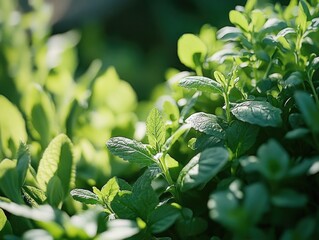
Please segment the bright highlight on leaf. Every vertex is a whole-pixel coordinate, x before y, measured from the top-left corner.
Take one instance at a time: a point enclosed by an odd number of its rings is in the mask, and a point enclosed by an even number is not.
[[[49,145],[46,149],[41,160],[40,161],[37,173],[36,178],[39,184],[40,188],[48,194],[49,201],[54,201],[58,206],[58,203],[62,202],[65,197],[68,196],[70,189],[74,186],[75,178],[75,163],[73,157],[73,146],[69,138],[65,134],[60,134],[51,141]],[[59,200],[52,200],[59,196]]]
[[[200,38],[192,34],[184,34],[183,36],[179,38],[178,43],[178,56],[181,62],[188,67],[194,69],[200,65],[206,55],[207,51],[207,48]]]

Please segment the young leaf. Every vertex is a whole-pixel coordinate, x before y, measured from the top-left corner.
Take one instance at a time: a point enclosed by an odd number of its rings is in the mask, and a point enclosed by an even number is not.
[[[229,155],[227,149],[220,147],[215,147],[213,148],[209,148],[198,154],[190,160],[190,161],[182,170],[178,178],[177,183],[179,186],[180,190],[184,192],[200,185],[204,185],[209,181],[224,167],[228,160]]]
[[[49,145],[46,149],[41,160],[40,161],[36,178],[39,184],[40,188],[46,192],[50,181],[55,175],[58,177],[61,182],[61,186],[63,190],[63,195],[66,196],[69,194],[70,188],[74,185],[75,177],[75,165],[73,157],[73,147],[71,142],[69,138],[64,134],[60,134],[51,141]]]
[[[151,165],[155,160],[146,147],[146,146],[139,142],[127,138],[121,137],[114,137],[109,140],[106,144],[111,153],[123,159],[132,163],[138,164],[141,167],[143,167]]]
[[[201,91],[209,93],[218,93],[222,94],[222,89],[221,84],[216,81],[206,77],[198,76],[190,76],[192,77],[187,77],[182,79],[179,81],[179,85],[185,88],[192,89],[196,89],[197,91]]]
[[[214,71],[214,76],[217,82],[218,81],[222,86],[226,86],[227,85],[225,77],[222,73],[218,71]]]
[[[114,198],[118,193],[120,190],[124,190],[131,191],[131,187],[128,183],[123,180],[116,177],[113,177],[103,186],[100,193],[102,194],[103,202],[104,200],[105,204],[110,204]]]
[[[280,127],[282,123],[281,114],[282,111],[278,108],[272,106],[270,103],[261,101],[245,101],[247,102],[240,103],[235,105],[231,110],[231,111],[236,118],[244,122],[246,122],[264,127],[270,126],[273,127]]]
[[[311,130],[316,133],[319,133],[319,109],[309,94],[305,92],[297,91],[294,96],[294,97],[299,108],[306,123]]]
[[[185,122],[189,124],[196,130],[205,134],[216,137],[220,139],[224,139],[225,137],[225,132],[221,126],[220,125],[221,120],[216,116],[212,114],[208,114],[203,112],[198,112],[188,117]]]
[[[147,133],[149,144],[160,152],[162,147],[165,142],[165,127],[164,122],[161,114],[155,107],[150,113],[147,119],[146,123],[147,129]]]
[[[177,219],[180,215],[180,209],[173,205],[164,204],[156,208],[150,215],[148,221],[149,226],[152,233],[159,233],[164,231],[170,227]]]
[[[239,27],[246,32],[250,31],[249,30],[249,25],[247,20],[245,16],[240,12],[235,10],[231,10],[229,14],[229,16],[230,22]]]
[[[307,3],[303,0],[302,0],[299,2],[298,9],[298,14],[296,19],[296,23],[301,29],[303,33],[306,31],[307,27],[307,20],[310,19],[311,15],[309,11],[309,9]]]
[[[98,196],[90,191],[83,189],[73,189],[70,193],[73,198],[78,201],[87,204],[100,204],[100,200],[99,200]]]
[[[267,178],[273,180],[279,180],[286,176],[289,166],[289,157],[285,149],[274,140],[270,140],[268,143],[264,144],[258,149],[257,154],[258,158],[260,159],[259,166],[259,171]]]
[[[257,138],[259,131],[259,127],[254,125],[235,120],[231,124],[227,129],[226,131],[227,141],[227,146],[237,155],[235,156],[239,156],[241,155],[251,148],[254,144]]]
[[[207,48],[200,38],[192,34],[184,34],[183,36],[179,38],[178,43],[178,56],[180,60],[184,65],[193,69],[194,69],[199,66],[202,61],[203,61],[205,57],[207,52]]]

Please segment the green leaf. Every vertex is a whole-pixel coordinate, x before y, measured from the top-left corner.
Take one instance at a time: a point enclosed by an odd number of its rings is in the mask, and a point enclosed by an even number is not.
[[[180,215],[180,209],[177,207],[173,205],[164,204],[156,208],[150,215],[148,221],[149,226],[152,233],[159,233],[164,231],[174,224],[174,223]]]
[[[10,224],[8,220],[7,219],[7,218],[2,209],[0,209],[0,237],[4,239],[4,235],[9,234],[13,233],[12,232],[12,229]]]
[[[64,134],[60,134],[51,141],[49,145],[46,149],[40,161],[36,177],[40,187],[43,191],[47,192],[49,181],[55,176],[57,176],[61,182],[61,186],[63,190],[63,195],[66,197],[69,193],[70,189],[74,185],[75,179],[75,163],[73,157],[73,147],[71,142],[69,138]]]
[[[294,72],[290,74],[288,78],[284,81],[284,86],[289,88],[298,86],[299,85],[302,83],[303,83],[303,78],[302,73],[297,71],[298,72]]]
[[[241,30],[240,29],[236,27],[231,27],[227,26],[222,28],[217,32],[217,38],[223,40],[236,40],[243,36],[241,35],[243,34]]]
[[[157,195],[153,189],[151,185],[151,183],[154,178],[157,174],[157,172],[153,173],[149,170],[148,170],[141,176],[140,176],[134,184],[132,189],[133,195],[132,201],[135,208],[138,212],[140,218],[144,220],[146,220],[149,215],[155,208],[159,203],[159,200]]]
[[[231,111],[236,118],[244,122],[246,122],[264,127],[270,126],[273,127],[280,127],[282,123],[281,115],[282,111],[278,108],[272,106],[270,103],[261,101],[248,101],[238,104],[236,104],[231,110]]]
[[[191,127],[198,131],[206,134],[212,136],[216,137],[220,139],[224,139],[225,137],[225,132],[221,126],[221,124],[220,126],[221,121],[218,117],[212,114],[208,114],[203,112],[198,112],[194,114],[193,114],[188,118],[185,121],[186,123],[191,125]]]
[[[242,155],[244,153],[252,147],[256,141],[259,131],[259,127],[250,124],[235,120],[230,125],[227,129],[226,132],[227,142],[227,146],[238,156]]]
[[[182,208],[181,211],[181,216],[176,223],[176,227],[179,234],[184,240],[188,237],[190,237],[198,235],[206,230],[208,225],[206,220],[202,218],[192,216],[194,215],[191,209],[186,208]],[[184,230],[187,229],[187,231]]]
[[[8,99],[1,95],[0,96],[0,104],[1,108],[0,121],[0,159],[3,159],[4,157],[13,158],[18,148],[21,141],[26,142],[27,138],[27,134],[24,120],[22,115],[19,111],[17,107],[11,103]]]
[[[180,60],[184,65],[193,69],[194,69],[199,66],[203,62],[205,57],[207,53],[207,48],[200,38],[192,34],[184,34],[179,38],[178,43],[178,56]]]
[[[281,189],[279,192],[272,196],[271,201],[274,205],[281,207],[289,207],[293,208],[300,207],[304,207],[306,204],[308,200],[306,195],[299,193],[291,189]]]
[[[227,149],[220,147],[216,147],[212,148],[209,148],[198,154],[190,160],[190,161],[182,170],[178,178],[177,183],[181,191],[184,192],[198,186],[206,184],[209,181],[224,167],[228,160],[229,155]]]
[[[306,31],[307,27],[307,22],[311,17],[311,15],[307,4],[304,0],[300,0],[298,7],[298,14],[296,19],[296,23],[301,29],[303,34]]]
[[[47,197],[46,196],[44,191],[35,187],[27,185],[24,185],[22,189],[24,197],[26,200],[31,206],[38,207],[39,205],[43,205]]]
[[[83,189],[73,189],[70,193],[73,198],[78,201],[87,204],[100,204],[100,200],[99,200],[98,196],[90,191]]]
[[[267,211],[268,203],[268,196],[266,187],[263,184],[259,183],[255,183],[250,185],[245,188],[245,197],[243,205],[244,208],[249,215],[249,221],[253,224],[257,223],[265,212]]]
[[[289,157],[286,151],[282,148],[283,147],[274,140],[269,140],[268,143],[261,145],[257,152],[257,155],[260,161],[259,162],[259,171],[267,178],[271,180],[279,180],[283,178],[284,178],[287,173],[289,166]]]
[[[105,204],[110,204],[114,198],[118,193],[121,190],[126,190],[131,191],[131,187],[128,183],[123,180],[116,177],[113,177],[103,186],[100,193],[102,194],[102,197]]]
[[[128,219],[135,220],[139,215],[138,211],[133,204],[134,204],[135,199],[132,196],[132,192],[128,191],[120,191],[113,199],[111,203],[111,207],[117,216],[122,219]]]
[[[246,32],[250,31],[249,30],[249,25],[247,20],[243,13],[240,12],[235,10],[231,10],[229,14],[229,16],[230,22],[239,27]]]
[[[57,175],[54,175],[50,180],[47,185],[47,187],[46,194],[48,203],[52,206],[58,208],[60,208],[65,196],[63,189],[62,183],[60,179]]]
[[[192,77],[187,77],[182,79],[179,81],[179,85],[185,88],[192,89],[196,89],[197,91],[201,91],[209,93],[218,93],[222,94],[222,88],[220,84],[216,81],[206,77],[198,76],[190,76]]]
[[[184,124],[186,125],[183,125],[179,128],[173,133],[172,134],[166,141],[164,147],[165,152],[167,150],[186,132],[189,131],[190,127],[188,124]]]
[[[141,143],[137,141],[122,137],[115,137],[111,139],[107,142],[107,146],[111,153],[123,159],[132,163],[138,164],[141,167],[149,166],[155,162],[155,160],[151,154],[149,152],[146,146]]]
[[[310,132],[308,128],[296,128],[298,129],[294,129],[286,133],[285,138],[288,139],[297,139],[302,138],[308,135],[309,135]]]
[[[247,12],[251,12],[254,8],[257,2],[257,0],[248,0],[246,3],[245,7],[245,11]]]
[[[253,30],[254,32],[258,32],[263,26],[266,21],[266,17],[264,12],[258,9],[256,9],[251,12],[251,25],[253,26]]]
[[[148,138],[149,144],[160,152],[162,147],[165,142],[165,132],[166,134],[164,122],[161,114],[155,107],[150,113],[147,119],[146,124],[147,129],[146,130]]]
[[[1,208],[17,216],[19,216],[31,219],[36,221],[47,222],[54,221],[57,217],[54,210],[51,206],[47,205],[43,205],[38,208],[32,208],[25,205],[17,204],[13,202],[7,203],[9,202],[6,202],[0,201],[0,208]]]
[[[17,171],[17,167],[16,162],[8,159],[5,159],[0,162],[0,188],[1,190],[4,194],[6,196],[11,200],[18,203],[23,203],[22,197],[21,194],[21,189],[22,185],[20,185],[19,178]]]
[[[136,222],[130,220],[122,219],[114,219],[116,220],[109,221],[107,225],[108,229],[108,230],[98,235],[97,240],[119,240],[126,239],[138,233],[139,229],[136,223]]]
[[[217,81],[223,86],[225,87],[227,84],[225,77],[222,73],[218,71],[214,71],[214,76],[216,80]]]
[[[44,148],[48,145],[50,141],[57,131],[57,127],[55,119],[56,114],[55,109],[53,102],[48,95],[41,86],[34,84],[27,88],[25,95],[24,94],[22,101],[22,106],[27,118],[27,125],[32,137],[40,142],[42,147]]]
[[[316,105],[314,101],[309,94],[305,92],[304,92],[299,91],[295,92],[294,97],[301,113],[303,117],[303,118],[307,125],[311,130],[312,131],[316,133],[319,133],[319,123],[318,125],[319,119],[319,109]]]
[[[27,173],[29,166],[31,162],[31,158],[28,147],[25,143],[20,143],[19,149],[17,155],[17,171],[19,179],[19,182],[20,186],[23,186]]]
[[[224,145],[224,141],[221,139],[214,136],[212,136],[205,134],[201,134],[195,138],[193,138],[188,142],[188,146],[192,149],[197,151],[195,152],[200,152],[208,148],[220,146],[222,146]]]
[[[210,217],[215,220],[230,228],[235,229],[239,229],[244,225],[247,223],[243,222],[243,214],[240,210],[238,201],[233,194],[229,191],[221,191],[223,192],[218,192],[211,195],[209,200],[208,203],[208,207],[210,211]]]

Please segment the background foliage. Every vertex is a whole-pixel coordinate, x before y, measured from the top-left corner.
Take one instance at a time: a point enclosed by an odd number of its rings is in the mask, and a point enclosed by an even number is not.
[[[248,239],[313,239],[318,236],[319,216],[317,200],[319,142],[318,55],[319,1],[291,1],[288,6],[250,0],[243,6],[239,6],[229,12],[229,26],[214,28],[207,24],[196,30],[197,34],[183,33],[177,41],[177,55],[181,64],[176,65],[181,71],[172,68],[167,71],[168,82],[157,86],[150,101],[141,103],[130,85],[119,77],[114,67],[109,66],[107,58],[117,55],[118,51],[109,52],[100,37],[83,32],[98,33],[95,24],[82,28],[83,38],[74,30],[57,34],[58,24],[52,34],[50,25],[51,7],[42,1],[32,1],[22,10],[16,1],[0,2],[0,107],[0,208],[0,237],[7,239]],[[167,36],[179,27],[179,17],[175,2],[163,1],[162,5],[156,5],[161,11],[152,13],[167,32],[162,35]],[[150,39],[146,37],[142,53],[164,62],[174,61],[153,52]],[[161,68],[152,69],[154,62],[149,61],[150,68],[139,70],[134,59],[132,66],[140,79],[147,79],[147,70],[153,75]],[[190,2],[185,7],[204,13],[209,10],[207,2]],[[201,17],[190,11],[185,11],[190,20],[184,25],[198,28]],[[123,50],[123,55],[118,55],[119,67],[135,58]],[[177,25],[169,24],[169,18],[163,18],[164,8],[175,13]],[[98,55],[104,61],[90,59],[92,46],[100,50]],[[143,84],[143,91],[151,87]],[[84,36],[94,36],[89,41]],[[162,49],[171,49],[164,44]]]

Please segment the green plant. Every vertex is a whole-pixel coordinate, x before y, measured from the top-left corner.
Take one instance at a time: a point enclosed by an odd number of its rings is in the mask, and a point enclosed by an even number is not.
[[[16,138],[6,138],[4,156],[9,158],[19,148],[16,160],[3,159],[0,163],[1,196],[0,207],[13,215],[0,211],[1,235],[9,239],[18,236],[24,239],[47,237],[55,239],[288,239],[318,239],[319,214],[318,208],[319,134],[318,72],[319,64],[319,2],[315,0],[298,2],[294,0],[286,7],[249,0],[243,8],[239,6],[228,15],[234,26],[217,30],[205,24],[198,35],[186,34],[178,40],[178,54],[182,63],[194,72],[181,72],[169,79],[154,108],[147,117],[145,138],[139,141],[115,131],[110,134],[106,145],[112,154],[131,163],[140,173],[136,180],[125,180],[115,176],[109,179],[102,187],[96,186],[90,191],[74,183],[74,169],[78,163],[74,151],[77,143],[74,137],[74,146],[65,134],[60,134],[47,144],[42,144],[46,149],[36,169],[30,166],[32,157],[26,145],[16,143]],[[10,112],[18,122],[25,117],[14,107],[10,107]],[[25,228],[11,229],[14,223],[24,223]],[[88,219],[91,227],[85,228],[82,219]],[[26,207],[20,191],[29,203],[32,207]],[[68,194],[70,188],[72,197],[80,203],[75,204]],[[0,98],[4,105],[10,105],[6,98]],[[18,128],[26,139],[28,133]],[[97,98],[97,104],[101,101],[102,92]],[[6,136],[15,135],[7,130]],[[101,141],[87,137],[92,141]],[[49,169],[46,165],[55,166]]]
[[[51,7],[42,1],[30,1],[30,7],[32,11],[24,12],[19,11],[17,1],[2,2],[0,8],[1,20],[0,37],[1,41],[0,52],[0,82],[1,86],[0,93],[1,114],[0,119],[0,159],[7,158],[14,159],[21,140],[30,146],[32,167],[37,168],[42,155],[52,139],[60,133],[66,133],[74,145],[78,184],[84,185],[102,185],[105,179],[112,175],[124,173],[127,166],[108,155],[103,143],[105,139],[118,134],[124,134],[129,137],[133,137],[136,117],[133,112],[137,105],[136,95],[132,89],[125,81],[121,80],[112,66],[103,71],[99,60],[93,61],[86,72],[80,74],[77,70],[77,60],[76,45],[80,38],[79,33],[72,31],[66,33],[50,36],[50,23]],[[123,94],[127,98],[121,98]]]
[[[317,199],[319,150],[318,137],[319,110],[318,93],[319,86],[318,77],[319,59],[318,55],[319,1],[291,1],[287,7],[265,4],[252,0],[230,12],[229,17],[234,26],[217,30],[205,25],[199,35],[185,34],[178,40],[178,54],[182,63],[196,72],[197,76],[190,72],[182,72],[167,81],[171,90],[158,101],[158,108],[151,111],[146,122],[148,144],[122,137],[114,137],[107,141],[107,148],[115,155],[139,166],[144,172],[132,187],[118,178],[112,179],[100,190],[94,188],[93,192],[77,189],[71,192],[74,198],[84,203],[102,205],[110,217],[137,220],[142,231],[131,239],[160,239],[165,236],[174,239],[312,239],[318,237],[319,216]],[[158,231],[154,231],[154,225],[162,224]],[[170,208],[165,213],[160,212],[166,208]]]

